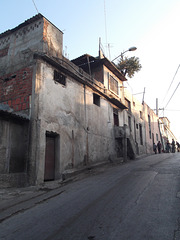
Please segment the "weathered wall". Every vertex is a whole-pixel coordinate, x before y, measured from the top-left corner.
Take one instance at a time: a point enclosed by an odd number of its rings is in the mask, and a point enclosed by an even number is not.
[[[125,91],[125,96],[131,103],[131,113],[127,111],[125,111],[125,122],[128,126],[128,116],[132,117],[131,118],[131,133],[138,146],[138,154],[153,153],[153,141],[157,144],[158,141],[161,141],[161,137],[159,127],[158,121],[159,119],[157,115],[154,112],[148,105],[144,103],[144,104],[141,103],[135,98],[126,90]],[[142,136],[143,144],[141,144],[140,129],[140,124],[142,127]],[[150,116],[150,129],[149,130],[148,116]],[[151,128],[151,133],[148,132]]]
[[[0,77],[13,72],[22,67],[31,65],[33,61],[33,52],[43,52],[56,57],[62,57],[62,32],[53,25],[46,19],[40,14],[35,17],[25,22],[19,26],[0,35]]]
[[[161,141],[160,132],[158,122],[158,117],[154,112],[148,105],[144,104],[144,118],[146,125],[146,141],[147,153],[152,153],[153,151],[153,143],[154,141],[156,145],[158,141]],[[151,135],[149,132],[150,128],[149,130],[148,116],[150,116]]]
[[[91,162],[108,160],[109,156],[115,155],[115,148],[113,126],[113,108],[104,98],[100,97],[100,106],[93,104],[93,92],[90,88],[79,83],[68,76],[67,77],[65,86],[53,80],[54,72],[54,68],[47,64],[39,62],[40,66],[37,78],[38,80],[38,96],[36,104],[38,110],[37,114],[38,128],[40,133],[37,139],[36,146],[39,151],[35,157],[37,162],[37,181],[42,183],[44,176],[45,146],[45,136],[47,131],[55,133],[59,136],[59,146],[56,151],[60,151],[59,158],[56,164],[59,168],[56,176],[59,176],[66,169],[82,165],[91,163]]]
[[[28,183],[27,182],[27,171],[28,149],[28,124],[22,121],[12,120],[9,116],[7,120],[7,118],[0,117],[0,137],[1,135],[0,142],[0,185],[3,186],[7,187],[18,186],[23,186]]]

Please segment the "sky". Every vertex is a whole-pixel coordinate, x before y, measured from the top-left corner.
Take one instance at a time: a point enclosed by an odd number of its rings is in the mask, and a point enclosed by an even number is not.
[[[64,55],[71,60],[84,54],[89,54],[95,57],[98,56],[99,46],[99,38],[101,42],[106,57],[112,60],[123,52],[133,46],[137,47],[137,50],[133,52],[127,52],[124,54],[128,57],[134,56],[139,58],[142,68],[140,72],[136,73],[134,77],[128,80],[126,86],[133,95],[135,97],[142,101],[144,89],[145,89],[144,101],[154,110],[156,107],[156,99],[158,99],[158,105],[160,109],[165,109],[159,111],[159,116],[164,116],[168,118],[170,122],[171,129],[180,143],[180,126],[179,122],[180,114],[180,41],[180,0],[75,0],[0,0],[1,15],[0,16],[0,34],[17,26],[26,20],[34,16],[39,12],[64,33],[63,38],[63,47]]]

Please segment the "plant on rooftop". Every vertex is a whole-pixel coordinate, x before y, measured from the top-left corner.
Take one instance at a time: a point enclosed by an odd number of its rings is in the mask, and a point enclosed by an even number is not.
[[[126,75],[130,78],[132,78],[136,72],[140,71],[142,67],[139,61],[139,58],[134,56],[135,57],[129,57],[131,58],[125,57],[124,58],[122,54],[120,58],[120,59],[116,65],[116,66],[121,72],[125,77]]]

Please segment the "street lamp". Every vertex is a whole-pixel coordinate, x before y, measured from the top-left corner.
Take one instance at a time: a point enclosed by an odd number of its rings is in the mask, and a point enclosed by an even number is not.
[[[134,51],[138,48],[134,47],[130,47],[129,49],[123,52],[114,59],[113,58],[112,62],[118,58],[125,53],[129,51]]]

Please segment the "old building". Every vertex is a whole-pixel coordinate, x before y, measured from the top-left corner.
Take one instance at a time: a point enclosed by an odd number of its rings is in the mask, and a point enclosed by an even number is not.
[[[170,122],[168,118],[166,117],[160,117],[159,120],[160,120],[159,123],[160,121],[160,126],[162,137],[163,150],[166,151],[166,147],[168,140],[170,144],[171,142],[172,144],[172,140],[173,138],[175,142],[177,142],[177,138],[175,136],[172,132],[170,128]]]
[[[97,76],[87,73],[64,57],[62,56],[63,33],[40,14],[39,14],[15,28],[0,35],[0,89],[1,93],[0,98],[0,102],[2,107],[1,114],[1,130],[5,139],[0,142],[0,153],[3,158],[1,165],[1,183],[5,182],[11,186],[16,185],[18,181],[23,185],[43,183],[46,180],[52,180],[61,178],[65,170],[86,165],[90,165],[95,162],[108,161],[117,157],[116,141],[114,135],[114,124],[119,124],[118,114],[121,114],[126,107],[121,99],[123,97],[119,89],[125,79],[112,63],[105,59],[102,64],[105,70],[104,77],[99,71],[99,77],[101,74],[101,80]],[[18,125],[14,135],[16,142],[12,141],[4,131],[5,121],[3,115],[8,116],[8,121],[14,122],[14,115],[26,126],[27,133],[22,137]],[[21,157],[15,152],[22,148],[24,152]],[[110,72],[112,77],[110,87],[107,77]],[[14,167],[12,172],[10,167],[5,166],[20,166]],[[22,124],[18,120],[18,124],[22,127]],[[9,182],[7,183],[7,174],[9,177]],[[8,106],[9,110],[2,106]],[[3,144],[6,141],[8,145]],[[24,147],[25,142],[27,147]]]
[[[100,53],[97,58],[86,54],[70,61],[62,55],[63,41],[63,33],[42,15],[38,14],[15,28],[0,34],[0,147],[0,186],[24,186],[30,184],[39,184],[45,181],[58,179],[62,178],[65,171],[85,166],[89,166],[98,162],[133,159],[138,155],[152,153],[152,143],[160,138],[158,123],[158,118],[154,113],[145,103],[141,104],[124,90],[124,81],[128,81],[115,66],[115,65]]]
[[[153,143],[157,144],[158,140],[162,142],[162,138],[160,128],[159,119],[158,117],[152,109],[143,101],[141,102],[135,98],[132,94],[125,89],[125,98],[126,106],[129,106],[127,111],[125,111],[125,122],[129,128],[131,139],[134,139],[135,144],[136,148],[136,154],[139,155],[145,154],[149,154],[153,153]]]

